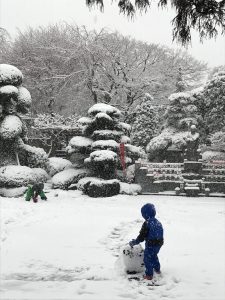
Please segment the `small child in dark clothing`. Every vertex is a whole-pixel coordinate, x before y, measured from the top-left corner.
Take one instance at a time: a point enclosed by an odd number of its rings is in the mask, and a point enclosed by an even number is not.
[[[44,188],[44,184],[42,183],[37,183],[32,186],[28,186],[28,188],[26,192],[26,196],[25,199],[26,201],[30,201],[31,197],[35,203],[38,201],[38,196],[39,194],[42,200],[47,200],[47,198],[43,190]]]
[[[137,238],[129,242],[129,244],[131,247],[145,241],[144,260],[145,268],[145,272],[144,279],[151,280],[153,279],[153,270],[159,274],[161,273],[159,260],[157,254],[159,253],[160,249],[164,242],[163,235],[163,228],[161,223],[155,218],[156,212],[155,208],[153,204],[148,203],[144,205],[141,209],[142,216],[146,220],[143,224],[139,234]]]

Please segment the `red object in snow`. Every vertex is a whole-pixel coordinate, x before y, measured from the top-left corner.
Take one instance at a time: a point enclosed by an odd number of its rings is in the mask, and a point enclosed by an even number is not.
[[[121,163],[123,170],[124,176],[126,176],[126,170],[125,155],[125,145],[124,143],[120,143],[120,157]]]

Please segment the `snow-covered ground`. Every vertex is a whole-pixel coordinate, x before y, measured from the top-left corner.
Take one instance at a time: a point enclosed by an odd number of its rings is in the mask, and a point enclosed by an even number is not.
[[[108,299],[112,300],[131,299],[143,299],[216,300],[225,299],[225,198],[189,198],[146,195],[132,196],[121,195],[108,198],[90,198],[76,191],[49,190],[48,201],[26,202],[21,198],[1,198],[1,289],[1,299],[37,299],[41,300],[92,299]],[[148,202],[154,203],[157,209],[157,217],[163,223],[165,232],[165,243],[159,255],[163,274],[163,286],[148,287],[135,281],[131,282],[126,279],[120,263],[120,249],[132,238],[136,238],[143,220],[140,213],[141,206]]]

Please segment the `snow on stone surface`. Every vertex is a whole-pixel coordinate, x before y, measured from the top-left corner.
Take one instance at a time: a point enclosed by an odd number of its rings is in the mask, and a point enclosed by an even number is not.
[[[108,148],[117,149],[119,145],[116,141],[112,140],[98,140],[92,143],[92,149],[96,149],[97,148],[101,149],[105,148],[103,149]]]
[[[79,148],[77,149],[84,147],[90,147],[92,144],[93,140],[89,138],[80,136],[76,136],[74,137],[69,141],[69,145],[67,145],[73,148]]]
[[[120,182],[120,194],[135,195],[140,194],[141,192],[141,186],[138,184],[129,184],[131,183]]]
[[[146,300],[173,299],[186,300],[223,300],[225,292],[224,280],[225,276],[225,234],[224,219],[225,213],[224,198],[214,197],[204,198],[173,196],[141,195],[135,196],[119,195],[107,198],[91,198],[78,191],[71,191],[51,190],[46,186],[45,190],[48,200],[36,203],[24,201],[24,197],[18,198],[0,198],[1,218],[1,298],[11,300],[20,299],[83,300],[116,300],[127,299]],[[127,280],[124,270],[124,264],[118,264],[121,260],[121,251],[131,239],[136,238],[139,233],[143,220],[140,210],[143,205],[148,202],[153,203],[157,211],[156,217],[163,223],[165,234],[165,242],[159,254],[162,273],[162,286],[150,287],[142,283]]]
[[[57,173],[64,170],[65,169],[72,167],[72,163],[68,160],[63,158],[57,157],[50,157],[49,159],[48,168],[48,172],[50,176],[54,176]]]
[[[10,166],[1,167],[0,170],[0,186],[3,187],[19,187],[28,185],[30,183],[34,183],[36,180],[35,172],[31,168],[24,166],[8,165]]]
[[[8,85],[0,87],[0,95],[7,95],[9,96],[18,95],[18,88],[14,87],[16,86],[11,85]]]
[[[19,117],[18,117],[14,115],[9,115],[5,117],[1,123],[0,128],[0,137],[2,137],[4,139],[12,139],[18,136],[22,133],[22,123]]]
[[[14,66],[7,64],[0,64],[0,85],[13,85],[17,86],[21,84],[23,79],[23,77],[22,73],[19,69]]]
[[[110,150],[95,150],[97,151],[93,151],[90,155],[90,159],[96,161],[115,161],[117,158],[117,154],[114,152]]]
[[[52,177],[52,187],[55,188],[60,188],[64,189],[69,187],[72,184],[77,183],[79,179],[87,175],[89,171],[86,169],[79,169],[69,168],[71,169],[66,169],[58,173]]]
[[[106,114],[120,116],[121,114],[121,112],[116,108],[110,105],[103,103],[98,103],[94,105],[88,110],[88,114],[91,115],[95,115],[99,113],[104,113]]]

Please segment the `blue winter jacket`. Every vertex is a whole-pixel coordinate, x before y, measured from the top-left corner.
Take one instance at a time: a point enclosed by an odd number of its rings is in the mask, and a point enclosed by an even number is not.
[[[163,237],[163,228],[161,223],[155,218],[156,212],[155,208],[153,204],[147,203],[149,204],[145,204],[141,209],[142,217],[146,220],[143,224],[140,232],[136,240],[137,243],[143,242],[145,240],[146,243],[146,247],[155,246],[162,246],[164,242]]]

